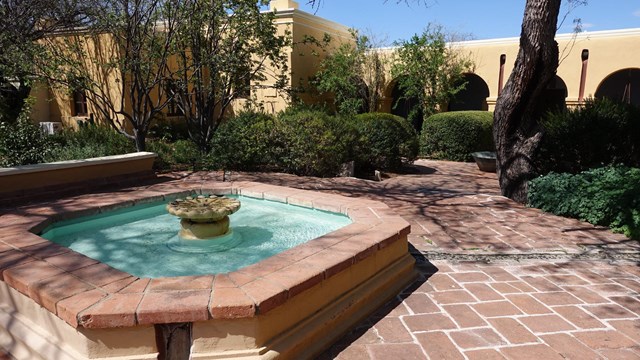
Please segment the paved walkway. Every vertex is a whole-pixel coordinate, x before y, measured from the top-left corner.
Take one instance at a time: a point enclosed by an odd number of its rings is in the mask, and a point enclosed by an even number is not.
[[[638,242],[582,222],[558,217],[521,206],[500,196],[495,174],[482,173],[472,164],[420,160],[416,163],[415,174],[399,176],[378,182],[349,178],[317,179],[283,174],[249,173],[231,173],[231,180],[250,180],[384,201],[412,224],[410,240],[420,274],[419,279],[378,312],[366,319],[323,354],[318,359],[581,359],[640,359],[640,247]],[[201,177],[222,179],[220,173],[172,173],[164,177],[192,181]]]
[[[361,196],[385,202],[413,225],[410,239],[419,267],[420,279],[377,313],[365,320],[319,358],[328,359],[640,359],[640,248],[638,242],[576,220],[562,218],[521,206],[500,196],[495,174],[480,173],[473,164],[426,161],[416,162],[416,174],[400,176],[379,183],[355,179],[320,179],[268,174],[231,174],[232,180],[253,180],[354,196]]]

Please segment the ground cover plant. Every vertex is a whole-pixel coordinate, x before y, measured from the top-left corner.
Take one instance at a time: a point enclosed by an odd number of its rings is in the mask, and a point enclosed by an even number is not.
[[[640,239],[640,168],[633,168],[620,165],[614,165],[585,171],[577,174],[561,173],[551,173],[529,181],[528,205],[561,216],[576,218],[597,225],[610,227],[614,232],[622,233],[633,239]]]
[[[49,137],[51,148],[49,155],[44,159],[48,162],[81,159],[82,159],[130,153],[136,151],[134,142],[109,127],[92,124],[80,126],[77,130],[68,128],[59,133]]]

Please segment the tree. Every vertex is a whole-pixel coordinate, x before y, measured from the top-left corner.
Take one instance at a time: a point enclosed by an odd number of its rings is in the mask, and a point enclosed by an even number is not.
[[[385,67],[386,60],[367,35],[358,35],[357,30],[351,30],[353,41],[341,44],[320,63],[320,68],[313,81],[320,93],[332,93],[338,113],[354,115],[363,112],[373,112],[377,111],[379,101],[383,95],[383,89],[386,84]]]
[[[188,130],[191,138],[203,152],[209,151],[211,138],[223,119],[229,107],[236,99],[245,98],[249,99],[255,91],[267,88],[283,89],[287,83],[287,56],[283,50],[289,42],[288,34],[278,35],[273,13],[262,13],[259,7],[269,2],[262,0],[229,0],[221,1],[199,0],[184,0],[181,9],[185,21],[178,24],[177,35],[177,61],[179,71],[175,74],[170,90],[185,117],[188,125]]]
[[[170,61],[176,52],[176,25],[181,21],[179,9],[180,0],[102,0],[91,23],[86,29],[76,29],[72,34],[63,34],[49,39],[48,50],[51,58],[65,59],[59,66],[40,68],[52,85],[63,85],[73,90],[82,91],[98,113],[98,117],[135,142],[138,152],[146,149],[146,136],[153,121],[159,117],[172,99],[166,92],[165,82],[172,77],[176,69],[171,66]]]
[[[89,1],[67,0],[0,0],[0,56],[0,121],[12,122],[16,120],[25,103],[25,99],[29,96],[33,82],[37,79],[34,65],[43,54],[39,41],[49,35],[61,30],[82,25],[87,19],[87,15],[91,7]]]
[[[536,175],[533,161],[533,157],[541,141],[543,132],[538,120],[544,107],[539,100],[542,92],[555,74],[558,66],[558,45],[554,39],[561,0],[527,0],[520,39],[520,47],[514,68],[496,104],[494,115],[494,138],[497,155],[497,170],[502,194],[522,204],[527,201],[527,182]]]
[[[460,91],[464,89],[463,73],[471,68],[472,64],[471,60],[460,51],[447,42],[447,37],[442,27],[430,25],[421,35],[414,35],[410,40],[397,43],[398,47],[396,54],[397,60],[392,67],[392,76],[396,79],[405,99],[416,98],[421,107],[410,110],[409,119],[416,125],[422,124],[418,115],[421,111],[422,117],[427,117],[437,112],[440,106],[447,103]]]

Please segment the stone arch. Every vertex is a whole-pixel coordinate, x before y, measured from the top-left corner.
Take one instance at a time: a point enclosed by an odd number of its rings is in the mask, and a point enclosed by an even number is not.
[[[540,104],[543,104],[544,108],[543,111],[551,111],[561,109],[561,110],[566,109],[566,99],[568,95],[568,90],[566,84],[563,79],[556,74],[553,79],[550,81],[545,90],[542,91],[540,100]]]
[[[628,68],[616,71],[610,74],[601,82],[597,88],[595,95],[596,98],[607,98],[616,101],[621,101],[638,106],[640,106],[640,68]]]
[[[465,88],[456,94],[454,98],[449,102],[447,110],[452,111],[479,110],[488,110],[488,105],[486,100],[489,96],[490,92],[487,83],[479,75],[472,73],[464,73],[461,82],[466,82]]]

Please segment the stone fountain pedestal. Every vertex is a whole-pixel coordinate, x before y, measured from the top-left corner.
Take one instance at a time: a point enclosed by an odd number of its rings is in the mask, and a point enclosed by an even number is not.
[[[229,225],[230,223],[228,215],[235,213],[240,207],[239,200],[230,198],[213,196],[209,197],[203,196],[199,196],[195,198],[191,197],[183,199],[177,199],[167,205],[167,211],[171,214],[181,218],[181,229],[179,235],[183,240],[211,240],[226,235],[229,231]]]

